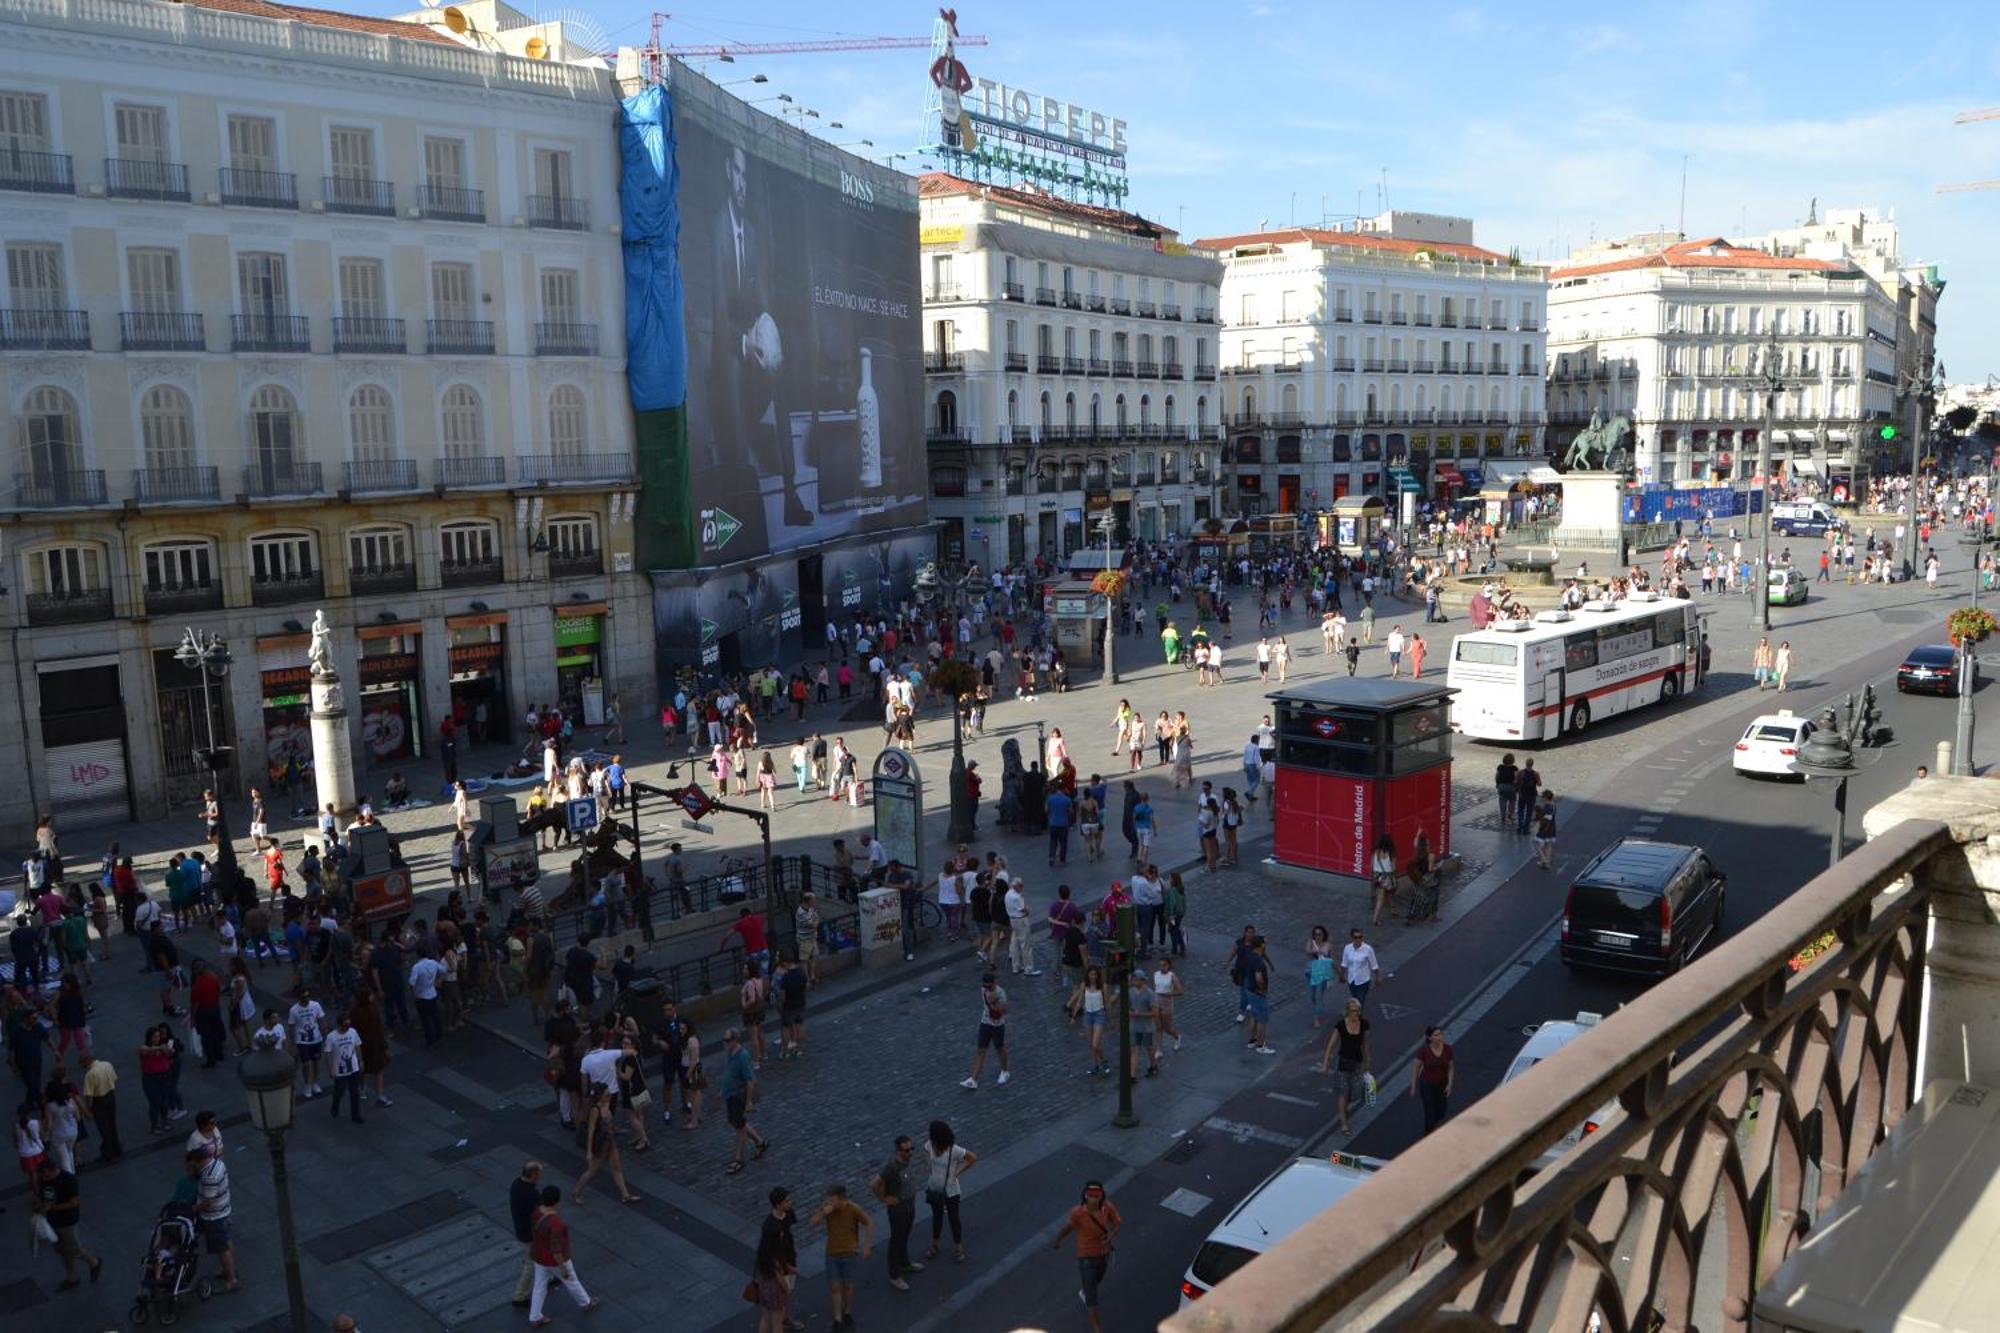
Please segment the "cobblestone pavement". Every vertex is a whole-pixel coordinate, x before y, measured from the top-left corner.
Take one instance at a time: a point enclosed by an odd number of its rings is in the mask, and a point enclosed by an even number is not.
[[[1006,1088],[960,1089],[976,1036],[978,963],[964,950],[935,945],[905,968],[848,971],[813,992],[804,1061],[766,1063],[755,1121],[774,1143],[770,1155],[738,1177],[725,1176],[728,1134],[713,1104],[701,1131],[656,1130],[652,1152],[625,1158],[642,1204],[622,1210],[603,1181],[571,1212],[584,1282],[608,1299],[598,1329],[655,1327],[664,1313],[689,1330],[747,1321],[738,1293],[770,1185],[782,1180],[808,1201],[832,1179],[861,1190],[892,1138],[943,1116],[985,1160],[967,1185],[979,1235],[1053,1215],[1080,1171],[1112,1172],[1156,1157],[1224,1095],[1273,1068],[1316,1058],[1302,980],[1301,943],[1316,921],[1337,933],[1365,916],[1360,895],[1267,878],[1255,866],[1269,831],[1260,805],[1247,823],[1242,865],[1211,876],[1190,872],[1190,993],[1179,1009],[1185,1048],[1136,1090],[1143,1128],[1110,1131],[1115,1084],[1086,1074],[1082,1037],[1066,1026],[1050,978],[1005,978],[1014,1006],[1008,1029],[1015,1076]],[[572,1139],[557,1128],[525,1008],[489,1009],[429,1052],[406,1033],[396,1041],[389,1108],[369,1108],[365,1127],[330,1121],[326,1101],[304,1103],[289,1157],[308,1301],[318,1329],[345,1308],[367,1329],[512,1328],[518,1316],[505,1306],[516,1254],[506,1232],[505,1187],[525,1156],[538,1156],[566,1189],[582,1164]],[[0,1243],[0,1304],[8,1330],[83,1330],[120,1323],[148,1228],[172,1181],[177,1139],[145,1136],[133,1045],[157,1004],[123,939],[94,989],[95,1027],[119,1072],[127,1157],[83,1172],[85,1240],[108,1259],[104,1283],[58,1295],[54,1259]],[[1107,749],[1109,716],[1121,695],[1146,712],[1187,708],[1202,746],[1197,775],[1233,782],[1243,737],[1267,707],[1240,634],[1226,685],[1206,691],[1128,638],[1123,685],[1090,684],[1031,706],[1002,701],[967,751],[997,778],[1001,737],[1033,734],[1034,720],[1063,728],[1084,767]],[[228,1132],[244,1290],[189,1316],[190,1328],[276,1328],[284,1306],[267,1151],[245,1121],[243,1096],[229,1068],[186,1073],[187,1104],[220,1110]],[[1484,778],[1495,754],[1463,746],[1455,793],[1455,847],[1468,862],[1444,893],[1442,922],[1414,927],[1390,920],[1370,934],[1388,971],[1381,1002],[1423,1009],[1455,997],[1399,995],[1394,972],[1528,858],[1525,842],[1496,827]],[[1712,694],[1667,713],[1613,723],[1617,744],[1550,752],[1539,761],[1563,792],[1585,798],[1626,764],[1710,709],[1738,709],[1753,635],[1744,599],[1710,599],[1717,674]],[[1832,590],[1778,617],[1797,654],[1806,707],[1818,663],[1838,660],[1855,638],[1941,618],[1958,594],[1916,586]],[[1271,1058],[1244,1051],[1222,958],[1245,920],[1265,931],[1277,961]],[[865,828],[871,812],[810,799],[779,810],[777,850],[822,852],[833,835]],[[427,893],[442,888],[448,823],[444,806],[388,814]],[[1162,825],[1158,861],[1182,867],[1193,854],[1189,797],[1147,770]],[[933,715],[919,727],[933,847],[940,843],[949,724]],[[1053,889],[1037,839],[992,834],[989,805],[986,840],[1027,874],[1037,915]],[[151,875],[193,829],[185,819],[117,831]],[[749,846],[750,822],[720,820],[714,834],[686,838],[701,860]],[[663,781],[668,753],[655,736],[625,747],[643,780]],[[1332,665],[1298,616],[1292,642],[1308,646],[1294,681]],[[25,1191],[0,1187],[0,1238],[24,1223]],[[1095,869],[1071,861],[1069,878],[1093,898],[1123,859]],[[885,1325],[902,1328],[936,1301],[928,1294]],[[867,755],[876,732],[858,723],[844,733]],[[884,1298],[877,1263],[870,1265],[868,1300]],[[1379,646],[1364,658],[1364,672],[1383,669]],[[560,1296],[553,1312],[567,1326],[576,1320]],[[702,1029],[714,1052],[722,1023]],[[1433,630],[1442,650],[1456,624]]]

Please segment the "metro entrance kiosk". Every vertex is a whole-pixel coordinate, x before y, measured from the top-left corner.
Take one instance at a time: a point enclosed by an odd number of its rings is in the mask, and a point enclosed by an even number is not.
[[[1384,831],[1393,836],[1399,870],[1408,863],[1419,828],[1426,834],[1434,860],[1450,852],[1452,738],[1449,727],[1449,700],[1454,691],[1441,683],[1373,678],[1336,678],[1272,692],[1277,740],[1273,854],[1265,863],[1269,874],[1315,881],[1334,876],[1368,880],[1374,842]]]

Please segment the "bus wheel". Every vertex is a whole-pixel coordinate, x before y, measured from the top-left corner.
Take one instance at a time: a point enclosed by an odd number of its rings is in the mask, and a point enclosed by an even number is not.
[[[1574,706],[1570,714],[1568,731],[1572,734],[1581,734],[1588,728],[1591,717],[1588,701],[1579,701]]]
[[[1662,703],[1669,703],[1677,699],[1681,689],[1681,683],[1678,673],[1669,673],[1663,678],[1662,695]]]

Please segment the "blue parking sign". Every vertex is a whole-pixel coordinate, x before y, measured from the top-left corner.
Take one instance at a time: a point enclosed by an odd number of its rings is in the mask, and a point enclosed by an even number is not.
[[[596,826],[599,821],[597,801],[593,796],[569,800],[564,806],[568,830],[573,833],[582,833]]]

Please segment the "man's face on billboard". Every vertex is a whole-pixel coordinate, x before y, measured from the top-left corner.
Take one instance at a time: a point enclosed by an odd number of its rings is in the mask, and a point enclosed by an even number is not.
[[[747,164],[744,152],[740,147],[732,147],[726,159],[726,168],[732,204],[740,211],[747,198]]]

